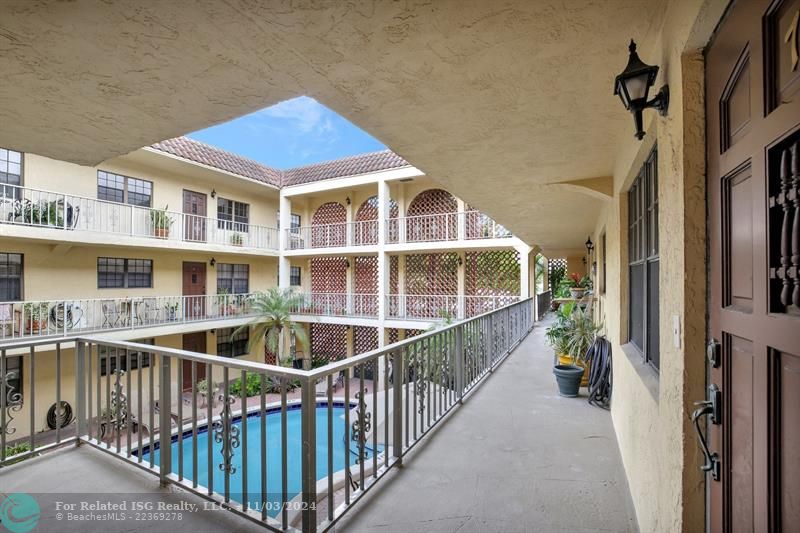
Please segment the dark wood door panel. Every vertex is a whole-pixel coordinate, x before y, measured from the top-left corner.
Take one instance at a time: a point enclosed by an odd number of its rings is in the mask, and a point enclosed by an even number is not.
[[[203,331],[183,335],[182,340],[182,346],[184,350],[200,353],[207,353],[206,340],[206,333]],[[182,365],[182,388],[184,391],[192,389],[192,362],[187,360],[183,360]],[[195,370],[196,375],[195,377],[198,382],[206,378],[206,364],[197,363]]]
[[[800,23],[800,0],[743,0],[733,3],[706,53],[707,178],[708,182],[710,271],[709,336],[721,342],[722,364],[710,368],[709,381],[721,387],[723,408],[721,424],[709,424],[710,443],[721,459],[720,480],[708,478],[710,526],[712,531],[792,531],[800,528],[800,486],[800,344],[800,113],[800,61],[791,60],[796,29]]]

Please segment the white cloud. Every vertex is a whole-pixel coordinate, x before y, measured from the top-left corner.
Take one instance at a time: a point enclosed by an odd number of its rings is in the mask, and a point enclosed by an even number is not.
[[[300,96],[261,110],[260,114],[287,122],[289,127],[300,133],[323,133],[333,131],[333,123],[327,115],[331,112],[312,98],[305,96]]]

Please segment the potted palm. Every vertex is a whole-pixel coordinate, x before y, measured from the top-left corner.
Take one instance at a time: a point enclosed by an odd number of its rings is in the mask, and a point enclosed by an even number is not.
[[[588,361],[585,356],[589,348],[594,341],[600,328],[593,320],[589,313],[572,302],[559,308],[556,323],[546,331],[547,339],[556,351],[557,361],[554,370],[560,394],[567,397],[577,397],[579,386],[588,384]]]
[[[276,354],[279,364],[286,366],[291,364],[291,353],[288,346],[289,339],[293,335],[297,344],[303,347],[308,347],[308,339],[303,325],[290,319],[292,312],[303,305],[303,296],[288,289],[271,288],[265,292],[260,292],[251,296],[249,305],[256,316],[250,323],[240,326],[233,334],[237,334],[247,328],[253,327],[253,334],[250,341],[250,349],[261,337],[265,339],[267,349]],[[310,369],[310,358],[305,358],[304,365]]]
[[[168,205],[165,205],[165,209],[150,209],[150,218],[153,229],[154,236],[158,238],[168,238],[170,228],[173,223],[173,219],[168,215]]]
[[[50,307],[50,302],[39,302],[37,303],[28,303],[24,304],[23,309],[24,325],[26,333],[31,334],[38,334],[47,329],[48,312]]]

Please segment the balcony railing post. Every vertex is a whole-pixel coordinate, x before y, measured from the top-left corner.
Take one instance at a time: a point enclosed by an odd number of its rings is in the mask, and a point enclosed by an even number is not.
[[[317,528],[316,505],[317,498],[316,485],[316,388],[313,378],[304,377],[302,382],[301,417],[302,446],[301,451],[302,499],[303,506],[302,515],[302,532],[307,533],[315,533]]]
[[[465,353],[463,347],[463,324],[454,329],[455,337],[455,345],[454,350],[455,354],[456,390],[457,399],[459,404],[463,403],[463,397],[465,382],[464,383]]]
[[[76,344],[75,357],[75,399],[76,407],[75,411],[76,431],[79,443],[83,435],[88,433],[87,429],[85,396],[86,392],[85,360],[86,346],[85,342],[79,339]]]
[[[129,206],[130,214],[129,220],[130,226],[130,234],[131,236],[135,236],[134,223],[134,208],[133,206]]]
[[[395,350],[392,355],[392,383],[393,389],[392,412],[393,423],[392,432],[392,439],[393,456],[396,460],[398,465],[402,465],[403,433],[403,387],[404,377],[403,350]]]
[[[172,464],[171,455],[171,381],[170,358],[163,355],[159,356],[160,361],[159,392],[159,428],[160,472],[159,477],[161,486],[167,486]]]

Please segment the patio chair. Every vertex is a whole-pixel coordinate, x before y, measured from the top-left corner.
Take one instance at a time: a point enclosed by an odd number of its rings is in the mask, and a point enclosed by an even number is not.
[[[121,315],[115,301],[111,300],[106,300],[101,302],[101,306],[103,318],[103,322],[101,327],[115,327],[120,320]]]
[[[135,317],[137,324],[141,325],[144,324],[153,324],[161,322],[160,315],[161,308],[157,304],[156,298],[143,298],[136,303]]]

